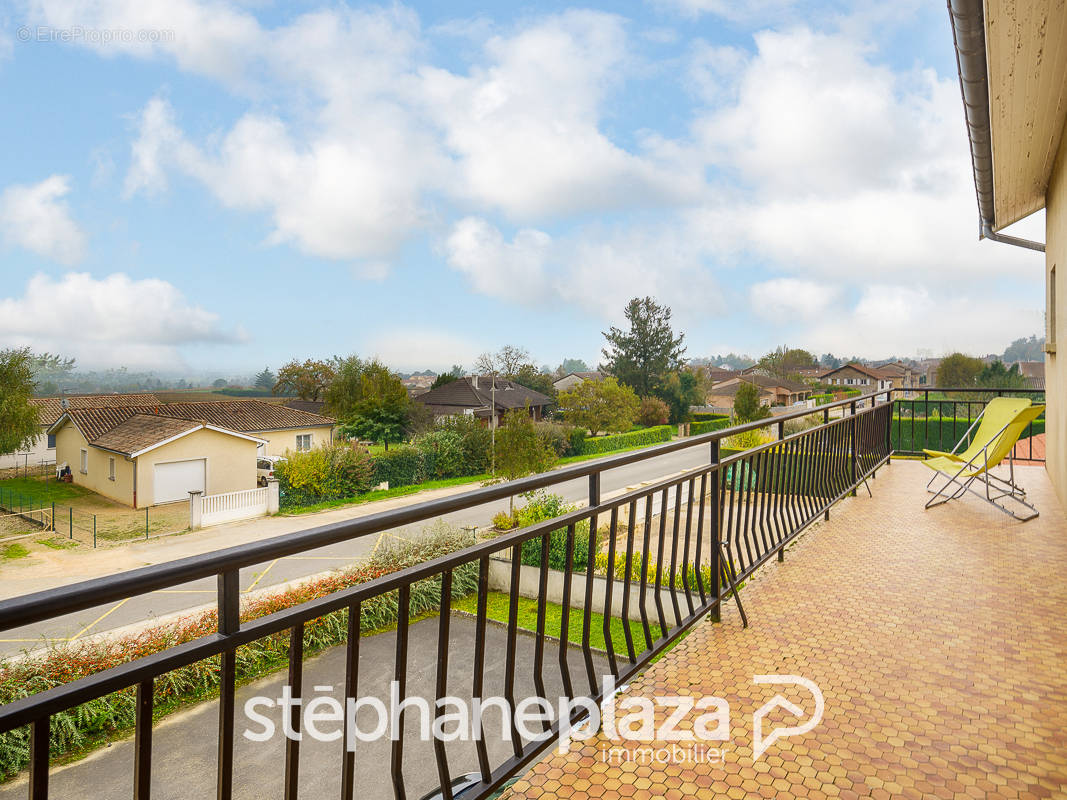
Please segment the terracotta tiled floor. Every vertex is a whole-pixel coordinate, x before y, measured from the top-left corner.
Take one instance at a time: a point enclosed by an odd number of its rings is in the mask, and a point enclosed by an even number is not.
[[[752,626],[743,630],[734,606],[725,608],[721,625],[703,621],[681,644],[632,683],[624,696],[715,695],[730,702],[731,728],[727,742],[706,742],[725,749],[722,764],[700,763],[660,751],[668,742],[631,742],[632,760],[606,764],[604,733],[545,758],[509,790],[514,798],[752,798],[756,797],[989,798],[1067,797],[1067,521],[1042,468],[1028,466],[1016,471],[1042,515],[1023,525],[972,497],[924,512],[925,467],[902,460],[881,471],[872,483],[874,496],[849,499],[787,552],[785,563],[766,566],[742,592]],[[811,694],[801,688],[753,684],[753,674],[799,674],[817,683],[826,700],[823,720],[808,733],[780,738],[753,760],[753,711],[779,693],[799,704],[806,720],[815,706]],[[765,718],[764,729],[800,722],[780,707]],[[657,710],[657,723],[670,712]]]

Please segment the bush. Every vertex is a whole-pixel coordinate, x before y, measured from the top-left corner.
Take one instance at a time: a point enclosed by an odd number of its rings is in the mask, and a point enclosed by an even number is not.
[[[283,506],[303,505],[353,496],[368,491],[373,484],[374,467],[368,454],[363,448],[340,443],[303,452],[288,452],[287,460],[276,462],[275,475],[279,481],[280,501]]]
[[[586,431],[577,427],[572,427],[569,432],[569,455],[581,455],[585,453]]]
[[[372,460],[373,466],[373,484],[388,481],[390,488],[421,483],[428,478],[423,454],[418,448],[409,445],[397,447],[374,456]]]
[[[506,531],[515,528],[518,524],[516,517],[512,514],[506,511],[500,511],[492,517],[492,523],[494,528],[501,531]]]
[[[536,423],[537,430],[543,441],[560,457],[573,454],[573,442],[577,436],[578,441],[584,441],[585,432],[575,426],[558,422],[543,421]]]
[[[727,416],[723,415],[716,419],[700,421],[696,421],[690,424],[690,435],[693,436],[724,429],[731,425],[731,419]]]
[[[540,491],[523,494],[528,503],[514,513],[518,527],[526,527],[545,520],[552,519],[577,510],[577,505],[567,504],[561,496]],[[583,520],[576,524],[573,545],[572,571],[585,571],[588,564],[589,540],[589,520]],[[567,528],[552,530],[549,536],[549,568],[561,571],[565,569],[567,556]],[[521,562],[525,565],[537,567],[541,565],[542,540],[540,536],[522,543]],[[594,553],[599,548],[594,543]]]
[[[725,439],[724,446],[730,450],[741,451],[757,447],[764,443],[764,438],[763,433],[759,430],[750,430],[737,433]]]
[[[831,403],[834,399],[834,395],[831,393],[826,393],[824,394],[818,394],[812,395],[812,398],[815,402],[816,406],[819,406]]]
[[[445,478],[484,474],[488,471],[490,459],[491,433],[480,421],[472,416],[458,415],[444,419],[433,429],[417,437],[413,443],[424,456],[424,471],[428,477]]]
[[[692,414],[694,422],[702,422],[713,421],[724,418],[729,418],[728,414],[717,413],[713,412],[696,412]]]
[[[661,399],[654,397],[646,397],[641,400],[636,419],[637,423],[645,427],[652,427],[666,424],[669,418],[670,410],[667,404]]]
[[[633,432],[595,438],[588,438],[584,440],[582,454],[595,454],[611,452],[617,450],[655,444],[670,441],[673,429],[671,425],[662,425]]]

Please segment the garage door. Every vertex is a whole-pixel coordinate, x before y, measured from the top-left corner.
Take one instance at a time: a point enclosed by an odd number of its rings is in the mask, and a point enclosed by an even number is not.
[[[188,499],[188,492],[194,490],[205,491],[205,476],[206,471],[204,459],[198,459],[158,464],[154,468],[154,503],[158,504]]]

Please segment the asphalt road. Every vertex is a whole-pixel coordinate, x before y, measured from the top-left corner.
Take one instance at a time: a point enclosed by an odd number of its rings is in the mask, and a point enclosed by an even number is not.
[[[50,620],[45,623],[0,632],[0,658],[57,641],[70,641],[140,623],[152,618],[193,610],[206,605],[213,605],[216,598],[216,580],[209,578],[134,597]],[[367,556],[381,539],[411,537],[418,529],[395,529],[242,569],[240,583],[243,592],[261,589],[348,565]],[[696,447],[620,467],[603,473],[601,480],[601,494],[611,493],[707,464],[709,455],[707,447]],[[502,500],[446,515],[442,519],[455,526],[487,526],[494,514],[507,508],[507,500]],[[588,495],[588,480],[583,478],[562,483],[547,490],[562,495],[569,502],[585,501]],[[307,529],[322,523],[309,516]]]

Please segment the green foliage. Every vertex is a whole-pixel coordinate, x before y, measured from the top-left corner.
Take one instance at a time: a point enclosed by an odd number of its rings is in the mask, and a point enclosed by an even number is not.
[[[813,354],[803,349],[791,349],[781,345],[775,350],[765,355],[758,361],[758,365],[770,375],[781,378],[787,378],[795,374],[801,369],[818,367],[818,363]]]
[[[68,386],[75,367],[75,359],[63,357],[48,352],[31,355],[31,367],[38,395],[51,395],[58,394],[61,386]]]
[[[713,421],[721,419],[729,419],[731,415],[712,412],[697,412],[692,415],[694,422],[702,422]]]
[[[549,374],[542,371],[531,363],[524,363],[515,372],[505,375],[506,378],[525,387],[552,398],[556,397],[556,391],[553,385],[553,377]]]
[[[581,372],[588,372],[592,371],[590,367],[582,359],[564,358],[561,364],[557,369],[557,374],[564,376],[572,373]]]
[[[382,482],[388,482],[390,487],[395,487],[416,484],[420,483],[427,479],[426,460],[422,452],[416,446],[406,445],[372,456],[373,472],[372,484],[376,485]]]
[[[672,426],[666,425],[642,429],[637,431],[608,436],[584,439],[581,455],[586,455],[611,452],[617,450],[639,447],[670,441],[672,436],[673,430]]]
[[[629,331],[612,326],[604,335],[608,346],[602,351],[606,361],[605,368],[621,382],[632,387],[638,395],[644,397],[656,393],[670,372],[680,369],[682,364],[684,333],[675,337],[671,324],[671,311],[669,307],[659,305],[652,297],[632,298],[624,312],[629,325]]]
[[[561,496],[541,491],[523,494],[528,503],[515,512],[516,527],[527,527],[542,521],[552,519],[577,510],[577,505],[567,504]],[[585,571],[588,564],[590,537],[588,519],[576,523],[573,544],[572,571]],[[567,548],[567,528],[552,530],[549,536],[549,550],[548,563],[550,568],[562,571],[566,568]],[[521,562],[528,566],[541,566],[542,539],[538,537],[522,543]],[[594,554],[598,548],[594,542]]]
[[[273,388],[277,381],[275,374],[267,366],[255,377],[254,386],[257,388],[269,391]]]
[[[908,453],[917,453],[925,449],[937,450],[947,452],[951,451],[963,436],[974,420],[947,416],[943,417],[894,417],[890,432],[893,449]],[[1038,418],[1020,437],[1020,441],[1033,435],[1039,435],[1045,431],[1045,418]],[[1028,446],[1023,444],[1021,450],[1024,458],[1028,452]]]
[[[560,457],[578,454],[585,437],[585,430],[571,425],[549,421],[540,421],[535,423],[542,440]],[[574,450],[576,441],[578,450]]]
[[[641,399],[636,420],[637,423],[645,427],[649,427],[667,424],[670,417],[670,408],[664,401],[657,397],[646,397]]]
[[[945,357],[940,363],[937,370],[937,385],[941,387],[959,388],[972,387],[985,366],[981,360],[957,352]]]
[[[331,412],[342,421],[341,433],[350,437],[354,436],[386,445],[404,440],[411,413],[411,403],[406,390],[398,376],[377,360],[365,362],[354,355],[337,362],[336,375],[325,394],[327,405]]]
[[[435,428],[414,438],[413,443],[423,455],[426,475],[438,478],[454,477],[483,474],[488,471],[490,462],[491,433],[478,419],[467,415],[456,415],[442,419]]]
[[[516,527],[518,523],[514,515],[506,511],[500,511],[492,517],[492,524],[497,530],[504,531],[510,530]]]
[[[640,401],[630,386],[622,385],[613,377],[606,377],[601,380],[586,380],[559,394],[558,400],[560,410],[566,420],[595,434],[602,431],[615,432],[627,431],[631,428],[640,408]]]
[[[760,446],[764,441],[764,434],[759,430],[750,430],[740,432],[724,439],[724,446],[730,450],[741,451]]]
[[[430,386],[430,390],[436,389],[449,383],[453,382],[458,379],[458,376],[448,373],[438,374]]]
[[[513,480],[527,475],[546,471],[551,468],[558,456],[538,430],[527,409],[511,411],[504,415],[502,426],[496,431],[496,474],[506,480]]]
[[[1028,384],[1026,377],[1020,373],[1018,364],[1013,364],[1009,370],[1002,361],[997,360],[990,364],[985,365],[977,377],[976,382],[979,386],[994,388],[1026,388]]]
[[[307,359],[302,364],[295,360],[290,361],[279,370],[273,390],[276,395],[294,395],[304,400],[320,400],[336,374],[333,364],[321,360]]]
[[[41,433],[37,407],[30,403],[35,388],[33,368],[34,360],[29,348],[0,350],[0,453],[10,453],[29,448]]]
[[[812,398],[815,402],[816,406],[824,405],[833,402],[835,396],[831,393],[825,393],[821,394],[812,395]]]
[[[726,428],[732,424],[730,418],[724,416],[717,419],[691,422],[689,431],[691,436],[708,433]]]
[[[277,462],[275,466],[275,477],[279,480],[280,502],[282,506],[304,505],[329,500],[349,497],[368,491],[372,484],[374,469],[371,459],[364,449],[341,443],[334,444],[301,452],[288,452],[286,460]]]
[[[702,404],[705,398],[701,385],[700,377],[690,369],[683,369],[667,375],[656,393],[668,406],[670,411],[669,422],[673,424],[683,423],[690,419],[690,406]]]
[[[1015,339],[1006,349],[1002,357],[1004,362],[1031,361],[1044,361],[1045,336],[1039,338],[1035,335],[1028,338]]]
[[[223,387],[219,389],[215,390],[215,394],[236,397],[253,397],[257,398],[264,397],[277,396],[270,389],[250,388]]]
[[[761,404],[759,388],[755,385],[742,381],[739,385],[735,396],[734,409],[734,415],[737,422],[742,423],[768,418],[771,414],[769,407]]]

